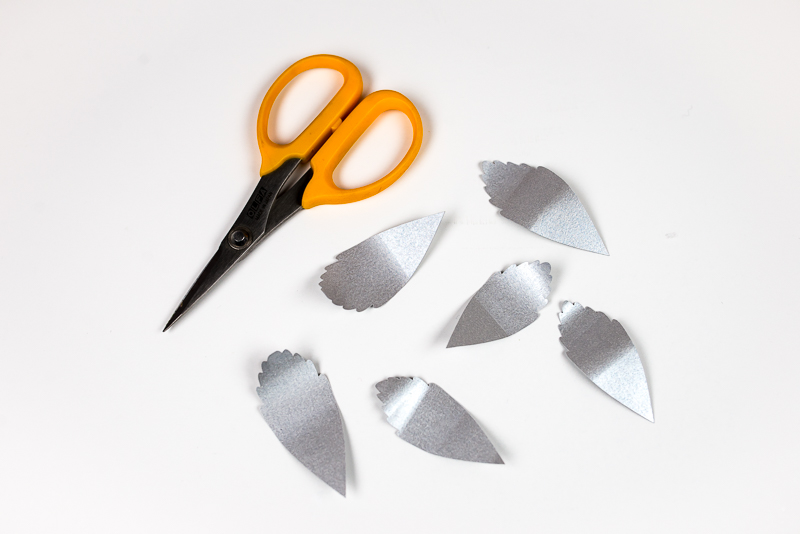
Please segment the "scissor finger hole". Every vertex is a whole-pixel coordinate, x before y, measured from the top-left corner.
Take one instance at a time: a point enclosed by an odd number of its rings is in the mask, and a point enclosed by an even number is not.
[[[274,143],[281,145],[289,144],[300,134],[325,107],[343,85],[344,79],[341,73],[332,69],[317,68],[303,72],[290,81],[277,97],[268,117],[267,133],[270,140]]]
[[[374,182],[387,174],[399,164],[411,146],[413,138],[413,131],[411,123],[404,113],[394,110],[390,110],[382,113],[367,129],[336,167],[333,173],[333,179],[336,186],[342,189],[353,189],[367,185]]]

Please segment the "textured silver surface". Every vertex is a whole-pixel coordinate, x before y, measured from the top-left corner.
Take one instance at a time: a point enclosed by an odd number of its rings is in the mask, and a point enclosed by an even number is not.
[[[507,337],[517,332],[534,322],[539,316],[539,312],[547,303],[552,278],[550,274],[551,267],[549,263],[534,262],[512,265],[502,272],[495,272],[472,298],[460,318],[448,343],[447,348],[488,342]]]
[[[652,422],[654,419],[647,380],[636,348],[620,323],[615,320],[611,321],[606,315],[577,303],[567,302],[562,303],[562,311],[559,315],[560,322],[561,342],[567,350],[566,355],[588,378],[609,395],[638,414]]]
[[[349,310],[354,309],[360,312],[371,306],[377,308],[389,301],[410,279],[422,260],[432,241],[444,214],[441,212],[400,225],[375,235],[338,255],[337,262],[326,267],[326,272],[322,274],[320,285],[323,292],[333,303]]]
[[[500,464],[504,463],[492,444],[475,421],[464,408],[436,384],[426,384],[421,378],[391,377],[375,385],[389,423],[397,430],[396,434],[402,439],[423,450],[433,454],[450,458],[476,462]]]
[[[525,164],[519,165],[495,161],[481,163],[483,172],[482,179],[486,185],[485,190],[489,194],[491,203],[501,209],[500,214],[505,217],[544,237],[569,246],[601,254],[609,254],[592,221],[577,196],[561,178],[544,167],[531,167]]]
[[[345,443],[341,415],[326,375],[319,375],[313,363],[289,351],[272,353],[266,362],[262,362],[262,371],[259,375],[260,386],[257,391],[262,403],[260,410],[264,418],[282,444],[304,465],[327,484],[344,496],[346,489]]]

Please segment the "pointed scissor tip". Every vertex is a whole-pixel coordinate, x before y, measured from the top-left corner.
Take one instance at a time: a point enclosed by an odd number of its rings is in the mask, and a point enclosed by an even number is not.
[[[166,332],[182,315],[182,311],[181,311],[180,307],[179,307],[167,323],[162,331],[162,332]]]

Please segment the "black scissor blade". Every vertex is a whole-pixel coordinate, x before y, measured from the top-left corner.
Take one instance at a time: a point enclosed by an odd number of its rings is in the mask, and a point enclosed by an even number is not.
[[[269,214],[264,239],[291,217],[303,209],[302,204],[302,198],[305,190],[312,177],[313,173],[313,169],[308,169],[297,182],[290,187],[276,199]]]
[[[263,239],[267,234],[268,221],[278,193],[289,177],[299,164],[301,160],[294,158],[286,161],[275,171],[262,176],[246,205],[222,242],[218,250],[203,270],[164,328],[164,332],[194,305],[223,276],[238,262],[248,255]]]
[[[196,280],[166,325],[163,331],[165,331],[169,328],[211,288],[217,281],[241,259],[243,251],[234,249],[228,245],[227,238],[222,244]]]

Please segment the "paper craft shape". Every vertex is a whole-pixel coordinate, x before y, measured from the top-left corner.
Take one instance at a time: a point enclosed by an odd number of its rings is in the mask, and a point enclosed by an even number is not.
[[[483,173],[480,177],[486,185],[485,189],[490,197],[490,203],[499,208],[501,215],[541,236],[566,245],[608,256],[608,252],[591,219],[575,193],[559,176],[544,167],[532,167],[525,164],[519,165],[495,161],[481,163]]]
[[[388,421],[397,430],[396,435],[405,441],[429,453],[450,458],[475,462],[499,464],[504,463],[488,438],[468,412],[456,401],[436,384],[428,384],[418,377],[392,377],[377,383],[376,388]]]
[[[508,337],[533,323],[539,316],[539,312],[547,303],[552,277],[550,273],[551,267],[549,263],[535,262],[509,266],[505,271],[494,273],[472,298],[460,318],[448,343],[447,348],[488,342]]]
[[[336,262],[326,267],[326,272],[322,274],[320,286],[324,294],[335,304],[348,310],[355,309],[360,312],[370,307],[378,308],[386,303],[403,288],[419,266],[433,239],[444,214],[441,212],[400,225],[375,235],[355,246],[339,254]]]
[[[269,426],[286,449],[313,473],[342,495],[346,494],[346,466],[344,432],[341,415],[326,375],[319,375],[313,363],[286,350],[282,352],[274,352],[262,365],[257,392],[262,401],[260,411]]]
[[[622,404],[651,422],[654,422],[651,400],[646,377],[636,348],[621,324],[615,320],[610,320],[605,314],[583,306],[579,303],[566,301],[562,305],[562,311],[559,315],[561,336],[560,341],[566,349],[566,356],[593,382],[601,389]]]

